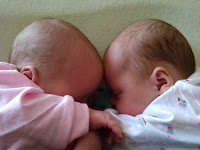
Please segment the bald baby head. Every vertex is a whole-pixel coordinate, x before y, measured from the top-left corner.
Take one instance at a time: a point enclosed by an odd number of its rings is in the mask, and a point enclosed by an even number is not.
[[[42,19],[32,23],[28,26],[18,34],[14,42],[11,50],[10,59],[10,63],[15,64],[20,71],[26,66],[32,66],[36,68],[37,72],[38,80],[37,84],[48,93],[51,93],[61,95],[67,94],[61,90],[58,93],[51,90],[54,82],[63,81],[65,80],[69,87],[65,87],[65,91],[66,89],[77,88],[76,83],[74,83],[74,80],[80,83],[80,80],[86,80],[83,82],[87,82],[91,79],[98,80],[95,85],[91,85],[96,88],[101,81],[103,74],[103,67],[101,59],[96,49],[82,32],[75,27],[71,24],[62,20],[54,19]],[[92,77],[86,79],[79,76],[88,76],[85,72],[89,73]],[[50,81],[54,81],[52,85],[46,84],[46,80]]]

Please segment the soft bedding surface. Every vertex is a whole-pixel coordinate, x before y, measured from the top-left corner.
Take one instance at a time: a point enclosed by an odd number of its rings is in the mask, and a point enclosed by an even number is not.
[[[200,30],[199,26],[200,24],[200,0],[141,0],[93,0],[74,0],[76,1],[68,0],[45,0],[41,1],[23,0],[16,1],[4,0],[0,0],[0,49],[0,61],[7,61],[12,42],[18,33],[29,24],[38,19],[43,18],[59,18],[68,21],[76,26],[88,37],[98,50],[102,56],[110,43],[122,30],[137,20],[141,20],[149,18],[154,18],[163,20],[173,25],[179,29],[188,40],[191,45],[196,57],[197,65],[200,66],[200,44],[199,40]]]

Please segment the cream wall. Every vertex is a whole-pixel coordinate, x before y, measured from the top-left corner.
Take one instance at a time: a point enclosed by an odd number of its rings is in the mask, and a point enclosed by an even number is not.
[[[59,18],[74,24],[78,28],[88,37],[98,50],[102,57],[110,42],[126,27],[136,21],[148,18],[152,18],[161,19],[177,27],[184,35],[188,40],[192,47],[196,58],[197,65],[200,66],[200,44],[199,40],[200,32],[200,0],[0,0],[0,61],[7,61],[10,48],[15,37],[21,30],[34,21],[41,18]]]

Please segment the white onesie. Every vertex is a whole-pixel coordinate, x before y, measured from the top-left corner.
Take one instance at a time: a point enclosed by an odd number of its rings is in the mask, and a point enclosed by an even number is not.
[[[116,144],[111,148],[117,150],[124,149],[129,150],[200,150],[200,74],[196,72],[192,76],[185,80],[180,80],[166,92],[157,98],[145,109],[143,113],[134,117],[129,115],[123,114],[118,114],[117,110],[111,109],[107,109],[106,111],[111,113],[120,123],[121,128],[124,138],[121,144]]]

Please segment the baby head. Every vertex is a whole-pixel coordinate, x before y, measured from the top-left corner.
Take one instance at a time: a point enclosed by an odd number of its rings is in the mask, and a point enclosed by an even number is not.
[[[73,96],[75,100],[80,101],[86,97],[96,89],[97,89],[102,80],[103,76],[103,66],[102,61],[96,49],[86,37],[83,33],[71,24],[61,20],[55,19],[42,19],[32,23],[28,26],[18,34],[13,44],[11,51],[10,58],[9,62],[17,66],[20,72],[27,76],[31,80],[44,90],[45,93],[60,95],[60,96],[69,95]]]
[[[139,21],[131,25],[118,35],[108,48],[104,56],[105,76],[106,83],[112,88],[113,94],[111,101],[116,107],[119,113],[128,114],[134,116],[143,112],[146,107],[156,98],[168,90],[177,80],[186,78],[192,74],[195,70],[195,62],[193,53],[189,44],[184,36],[173,26],[163,21],[152,19]]]

